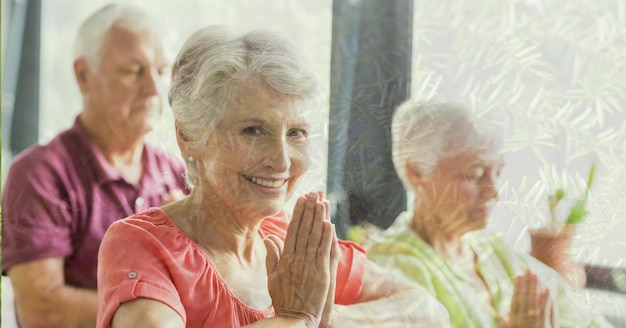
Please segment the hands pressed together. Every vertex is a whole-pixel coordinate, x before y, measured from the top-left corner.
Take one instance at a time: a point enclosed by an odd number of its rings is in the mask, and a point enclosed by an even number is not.
[[[556,327],[557,318],[554,305],[550,296],[549,289],[543,287],[538,280],[537,276],[527,269],[524,274],[517,277],[515,283],[515,288],[511,303],[511,308],[508,319],[503,319],[501,323],[502,327],[510,328],[523,327],[533,328]]]
[[[322,192],[318,192],[299,197],[295,206],[284,244],[277,236],[270,235],[264,240],[267,251],[266,265],[267,269],[269,290],[276,316],[305,322],[308,327],[328,327],[335,296],[335,288],[337,268],[339,260],[339,248],[334,226],[330,221],[329,201],[325,200]]]

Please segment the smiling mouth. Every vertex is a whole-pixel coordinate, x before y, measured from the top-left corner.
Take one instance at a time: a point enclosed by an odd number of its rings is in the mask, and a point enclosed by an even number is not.
[[[253,183],[264,187],[273,188],[278,188],[284,185],[288,179],[274,180],[265,180],[251,176],[243,175],[245,179]]]

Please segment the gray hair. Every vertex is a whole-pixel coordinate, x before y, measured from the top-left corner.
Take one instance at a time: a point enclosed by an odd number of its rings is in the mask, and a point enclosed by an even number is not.
[[[398,108],[394,114],[392,122],[392,157],[395,169],[408,192],[412,192],[412,188],[408,181],[406,169],[407,162],[411,167],[415,167],[422,176],[429,177],[440,160],[462,154],[467,151],[476,150],[486,150],[499,151],[502,146],[504,123],[505,119],[496,113],[497,109],[485,111],[480,114],[463,105],[456,103],[431,103],[407,101]]]
[[[172,72],[172,81],[169,93],[169,102],[180,131],[186,138],[183,142],[194,149],[201,149],[207,142],[209,137],[226,111],[230,101],[235,97],[240,87],[252,83],[263,83],[283,94],[303,100],[302,105],[310,105],[319,99],[322,92],[321,85],[317,76],[297,53],[291,43],[279,34],[263,30],[255,30],[239,36],[234,35],[226,26],[213,25],[203,28],[194,33],[184,44],[175,61]],[[197,168],[184,157],[187,167],[187,181],[191,186],[198,182]]]
[[[98,71],[100,67],[100,55],[106,36],[111,28],[115,26],[124,28],[133,31],[144,31],[142,30],[156,31],[156,23],[141,9],[134,6],[123,4],[110,4],[103,7],[91,15],[84,21],[79,29],[74,48],[74,59],[84,58],[87,62],[92,70]]]

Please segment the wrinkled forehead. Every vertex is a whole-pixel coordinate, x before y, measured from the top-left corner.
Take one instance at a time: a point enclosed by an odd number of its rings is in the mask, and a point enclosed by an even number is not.
[[[268,122],[286,121],[291,124],[306,125],[310,125],[314,124],[315,113],[312,102],[299,96],[282,93],[262,82],[256,82],[252,83],[248,82],[233,86],[227,97],[225,105],[226,107],[225,120],[256,119]]]
[[[164,49],[159,34],[155,31],[148,28],[134,29],[128,28],[122,25],[115,25],[107,32],[103,47],[103,52],[110,51],[123,54],[133,54],[137,55],[140,53],[146,57],[156,61],[164,61]]]

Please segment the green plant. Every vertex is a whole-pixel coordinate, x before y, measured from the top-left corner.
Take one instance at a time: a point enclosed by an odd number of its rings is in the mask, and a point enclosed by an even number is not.
[[[565,221],[565,224],[577,224],[582,222],[582,221],[588,213],[586,207],[586,203],[590,189],[593,183],[595,172],[595,162],[591,166],[588,176],[585,191],[583,197],[577,200],[572,206]],[[560,201],[566,196],[565,192],[562,188],[558,188],[555,193],[549,196],[549,208],[553,226],[557,225],[557,221],[555,213],[556,208]]]

